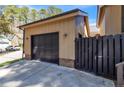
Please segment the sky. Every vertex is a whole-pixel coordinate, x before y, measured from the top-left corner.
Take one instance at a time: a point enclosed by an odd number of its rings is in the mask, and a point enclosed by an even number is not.
[[[95,25],[96,24],[97,10],[97,6],[95,5],[90,6],[92,5],[56,5],[56,7],[61,8],[64,12],[67,11],[77,8],[82,9],[80,10],[84,11],[88,13],[89,21],[90,25]],[[34,9],[38,10],[42,8],[46,8],[50,6],[48,5],[30,5],[27,7],[31,8],[35,8]]]

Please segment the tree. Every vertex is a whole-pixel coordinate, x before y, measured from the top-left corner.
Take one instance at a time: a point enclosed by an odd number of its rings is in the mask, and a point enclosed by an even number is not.
[[[20,9],[19,13],[20,15],[21,20],[25,23],[23,24],[25,24],[29,22],[29,8],[25,6],[21,8]]]
[[[13,32],[11,34],[14,34],[14,32],[16,32],[18,30],[16,28],[17,25],[16,24],[17,23],[17,14],[18,14],[18,12],[17,9],[19,8],[16,5],[8,5],[8,6],[5,6],[4,11],[3,11],[3,15],[4,15],[6,21],[7,20],[9,22],[9,25],[8,25],[9,27],[8,27],[10,31]],[[10,34],[10,33],[9,34]]]
[[[14,34],[14,32],[18,32],[19,30],[17,28],[18,25],[26,24],[27,23],[41,19],[51,16],[53,16],[62,12],[62,9],[58,8],[55,6],[50,6],[46,9],[43,8],[38,11],[39,10],[31,9],[25,6],[19,7],[15,5],[11,5],[3,6],[0,5],[0,15],[1,13],[0,18],[0,33],[2,33],[6,34],[4,33],[8,34],[6,33],[11,34],[9,33]]]
[[[63,12],[62,9],[58,8],[55,6],[49,6],[47,10],[50,17],[51,16],[56,15]]]
[[[37,16],[37,11],[34,9],[32,9],[31,12],[30,16],[31,14],[31,21],[36,21],[38,19]]]
[[[40,18],[42,19],[47,17],[47,13],[46,9],[42,8],[42,10],[41,8],[39,12],[41,17]]]
[[[42,8],[43,9],[40,9],[39,13],[41,17],[40,16],[41,19],[52,16],[56,15],[63,12],[62,9],[58,8],[55,6],[50,6],[46,9]]]
[[[10,21],[13,25],[16,18],[17,10],[17,6],[13,5],[9,5],[5,7],[4,11],[4,15],[9,21],[10,19]]]
[[[0,34],[9,35],[7,34],[12,34],[13,33],[10,28],[9,26],[10,24],[9,20],[6,19],[4,15],[3,15],[1,16],[0,17]]]

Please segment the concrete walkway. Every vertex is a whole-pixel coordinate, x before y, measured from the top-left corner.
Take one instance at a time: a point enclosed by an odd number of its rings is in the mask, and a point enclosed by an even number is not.
[[[22,58],[22,51],[16,51],[14,52],[13,52],[0,56],[0,63],[5,63],[3,62],[15,60],[21,58]]]
[[[0,87],[2,87],[7,86],[5,87],[11,86],[9,87],[16,86],[24,87],[27,86],[33,86],[50,87],[113,87],[114,85],[113,81],[111,81],[111,80],[96,76],[95,75],[73,69],[56,65],[54,64],[46,63],[34,60],[30,61],[22,60],[22,61],[12,64],[8,67],[0,68]]]

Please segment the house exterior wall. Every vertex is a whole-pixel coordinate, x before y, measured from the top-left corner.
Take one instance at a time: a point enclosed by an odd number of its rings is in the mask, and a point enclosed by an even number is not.
[[[99,27],[100,36],[101,35],[111,35],[120,34],[121,32],[121,6],[117,5],[109,5],[111,6],[106,6],[105,9],[105,13],[102,21]]]
[[[107,7],[109,9],[106,10],[105,17],[106,17],[105,22],[105,28],[106,26],[105,30],[105,34],[108,35],[114,34],[112,35],[116,34],[120,34],[121,32],[121,6],[111,6]]]
[[[59,32],[59,59],[60,65],[71,66],[69,67],[74,67],[75,53],[75,36],[76,38],[75,29],[75,19],[76,18],[73,17],[65,19],[52,22],[36,26],[30,27],[25,29],[25,36],[24,41],[25,39],[24,46],[24,52],[26,57],[30,59],[31,57],[31,36],[34,35],[49,33],[55,32]],[[64,34],[67,34],[67,37],[64,36]],[[67,62],[69,63],[66,63]]]

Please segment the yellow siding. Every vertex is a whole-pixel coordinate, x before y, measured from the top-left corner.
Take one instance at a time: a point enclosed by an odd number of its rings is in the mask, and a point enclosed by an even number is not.
[[[31,35],[44,34],[46,33],[59,32],[59,58],[73,59],[74,61],[75,57],[75,47],[74,43],[75,37],[75,21],[73,16],[72,18],[68,18],[63,20],[58,21],[44,24],[36,26],[35,26],[28,28],[25,29],[26,33],[25,31],[25,42],[24,46],[25,45],[24,47],[25,51],[24,49],[25,54],[31,56]],[[64,36],[64,34],[67,34],[67,37]]]

